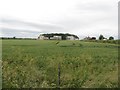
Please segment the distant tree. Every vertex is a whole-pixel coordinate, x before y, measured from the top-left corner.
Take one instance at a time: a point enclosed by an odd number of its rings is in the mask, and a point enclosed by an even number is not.
[[[68,36],[72,36],[78,39],[80,38],[76,35],[67,33],[66,34],[60,33],[50,33],[48,34],[42,34],[42,36],[48,37],[50,40],[50,37],[57,36],[61,36],[62,38],[62,40],[66,40],[67,35]]]
[[[92,37],[91,40],[96,40],[96,37]]]
[[[114,37],[110,36],[109,39],[110,40],[114,40]]]
[[[102,40],[106,38],[102,35],[100,35],[99,38],[99,40]]]
[[[16,39],[15,35],[13,38],[14,39]]]

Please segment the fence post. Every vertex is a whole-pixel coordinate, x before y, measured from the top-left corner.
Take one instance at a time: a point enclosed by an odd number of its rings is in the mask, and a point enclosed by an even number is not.
[[[58,65],[58,89],[60,89],[60,62]]]

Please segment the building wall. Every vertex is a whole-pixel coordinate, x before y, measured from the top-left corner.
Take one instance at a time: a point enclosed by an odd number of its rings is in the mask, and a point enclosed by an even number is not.
[[[75,40],[75,37],[73,36],[67,36],[66,39],[69,40]]]
[[[54,36],[54,39],[57,40],[61,40],[63,38],[60,36]]]
[[[41,35],[37,38],[40,40],[48,40],[49,38]]]
[[[54,37],[50,37],[50,40],[62,40],[62,36],[52,36]],[[66,40],[78,40],[80,39],[73,37],[75,36],[68,36],[67,35]],[[37,38],[40,40],[49,40],[49,38],[42,35],[41,35]]]

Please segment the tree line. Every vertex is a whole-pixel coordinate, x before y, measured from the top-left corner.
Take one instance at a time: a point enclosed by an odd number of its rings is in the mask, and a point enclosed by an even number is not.
[[[15,36],[13,37],[0,37],[0,39],[5,39],[6,41],[6,39],[19,40],[37,40],[34,38],[16,38]]]
[[[99,38],[99,40],[108,39],[106,38],[102,35],[100,35]],[[115,37],[111,36],[110,35],[109,40],[114,40],[114,38]]]
[[[62,40],[66,40],[66,37],[69,36],[73,36],[74,38],[78,38],[78,39],[80,38],[76,35],[67,33],[66,34],[60,33],[52,33],[48,34],[42,34],[42,36],[48,37],[50,40],[50,37],[57,36],[61,36],[62,38]]]

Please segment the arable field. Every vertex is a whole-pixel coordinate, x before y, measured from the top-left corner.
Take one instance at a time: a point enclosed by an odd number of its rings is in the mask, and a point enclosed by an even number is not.
[[[3,70],[2,82],[3,88],[31,88],[29,87],[36,88],[55,88],[59,86],[62,88],[113,88],[118,87],[118,45],[116,44],[100,43],[93,42],[75,41],[70,41],[44,40],[3,40],[2,43],[2,54],[3,66],[2,70]]]

